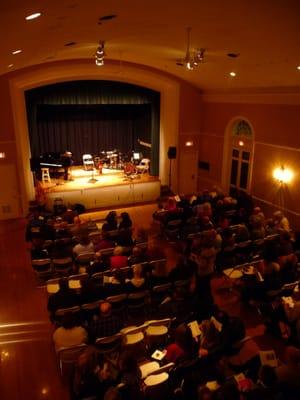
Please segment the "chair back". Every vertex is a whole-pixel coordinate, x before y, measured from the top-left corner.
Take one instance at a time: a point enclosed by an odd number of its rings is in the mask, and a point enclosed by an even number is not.
[[[63,379],[67,382],[71,376],[75,366],[81,353],[87,348],[87,344],[81,344],[79,345],[78,345],[66,348],[62,348],[58,351],[57,355],[59,364],[60,372]]]
[[[46,281],[46,285],[47,293],[50,295],[58,292],[60,288],[59,284],[60,278],[54,278],[56,279],[51,279]]]
[[[45,258],[47,259],[42,259],[32,260],[32,265],[33,269],[37,272],[44,272],[51,271],[51,259],[49,258]]]
[[[168,384],[169,376],[167,372],[163,372],[159,374],[158,374],[153,373],[153,374],[147,376],[147,377],[144,381],[144,389],[145,397],[149,400],[164,400],[169,397],[169,391]]]
[[[82,286],[82,283],[88,279],[88,274],[86,273],[82,273],[84,274],[78,274],[69,276],[68,279],[69,288],[72,289],[78,289],[80,290]]]
[[[80,313],[80,307],[78,306],[74,306],[72,307],[71,307],[59,309],[55,312],[55,317],[64,317],[64,315],[71,313],[71,314],[75,314]]]
[[[170,291],[172,284],[170,283],[165,283],[167,284],[158,285],[153,287],[152,292],[155,293],[168,293]]]
[[[90,154],[83,154],[82,158],[84,163],[85,162],[93,161],[92,155]]]
[[[99,338],[96,339],[95,344],[97,348],[98,351],[103,354],[111,353],[116,351],[120,348],[122,341],[123,337],[121,333],[117,333],[117,334],[111,336]]]
[[[65,258],[61,258],[53,259],[53,264],[54,270],[58,272],[63,271],[67,271],[71,272],[73,265],[72,258],[70,257],[63,257]]]
[[[115,248],[109,248],[101,250],[100,249],[100,253],[102,257],[109,257],[113,255],[114,249]]]
[[[149,262],[149,269],[152,271],[154,271],[155,275],[160,276],[166,276],[167,274],[166,268],[167,260],[165,259],[160,259],[158,260],[157,260]]]
[[[94,261],[96,256],[94,252],[86,252],[88,253],[83,253],[78,255],[76,258],[76,263],[83,264],[88,264],[92,261]]]

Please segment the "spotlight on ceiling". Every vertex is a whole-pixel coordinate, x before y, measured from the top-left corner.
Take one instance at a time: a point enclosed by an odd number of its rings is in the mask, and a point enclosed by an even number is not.
[[[34,13],[25,17],[25,18],[27,21],[35,19],[41,16],[41,13],[39,12],[35,12],[37,13]]]
[[[22,52],[22,50],[20,49],[16,49],[18,50],[12,51],[13,56],[14,55],[16,55]]]
[[[104,64],[104,56],[105,58],[104,46],[105,42],[104,41],[100,41],[95,56],[95,62],[97,66],[103,66]]]
[[[230,76],[233,77],[237,76],[236,75],[236,74],[233,70],[231,73],[230,71]]]
[[[300,70],[300,65],[299,66],[298,64],[297,69]]]

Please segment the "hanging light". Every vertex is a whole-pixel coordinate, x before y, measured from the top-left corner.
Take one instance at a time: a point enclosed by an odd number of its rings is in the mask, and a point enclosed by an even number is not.
[[[104,46],[105,42],[104,41],[100,41],[95,56],[95,62],[97,66],[103,66],[104,64],[104,56],[105,58]]]

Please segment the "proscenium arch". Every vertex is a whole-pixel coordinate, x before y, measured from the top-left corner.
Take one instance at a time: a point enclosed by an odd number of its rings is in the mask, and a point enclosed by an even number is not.
[[[229,183],[230,178],[231,162],[231,155],[233,140],[232,132],[234,127],[237,123],[241,121],[245,121],[251,128],[252,136],[250,152],[250,160],[249,183],[249,192],[251,192],[252,178],[253,163],[255,142],[255,133],[252,125],[250,121],[246,117],[242,116],[234,116],[228,123],[225,129],[224,141],[223,150],[222,176],[222,187],[225,192],[229,194],[230,181]]]
[[[25,69],[10,79],[10,91],[12,104],[17,151],[18,167],[20,174],[22,215],[26,215],[29,201],[35,199],[35,191],[30,166],[30,145],[24,92],[29,89],[56,83],[78,80],[109,80],[129,83],[155,90],[160,93],[160,140],[159,163],[159,176],[162,184],[168,184],[168,163],[167,152],[169,146],[178,146],[179,97],[179,82],[158,71],[127,63],[122,64],[122,70],[118,64],[109,64],[108,68],[102,67],[96,67],[94,63],[79,60],[44,64]],[[172,182],[175,191],[177,187],[177,163],[175,162],[172,169]]]

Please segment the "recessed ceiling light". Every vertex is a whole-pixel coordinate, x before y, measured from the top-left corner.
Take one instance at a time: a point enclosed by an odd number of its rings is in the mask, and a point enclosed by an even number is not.
[[[8,68],[12,68],[14,65],[15,64],[10,64],[9,63]]]
[[[25,17],[26,20],[32,20],[37,18],[41,16],[41,13],[39,12],[35,12],[37,13],[34,13]]]
[[[298,64],[297,69],[300,70],[300,65],[299,66]]]
[[[23,51],[20,49],[18,49],[14,51],[11,53],[14,55],[21,53]]]
[[[69,46],[72,46],[77,44],[77,42],[71,41],[72,42],[68,42],[63,45],[67,47]]]
[[[231,58],[235,58],[239,57],[240,53],[227,53],[227,56]]]
[[[109,14],[111,15],[107,15],[99,17],[99,21],[105,21],[113,19],[117,17],[117,15],[115,14]]]
[[[235,77],[236,75],[236,73],[232,71],[231,70],[230,75],[231,77]]]

